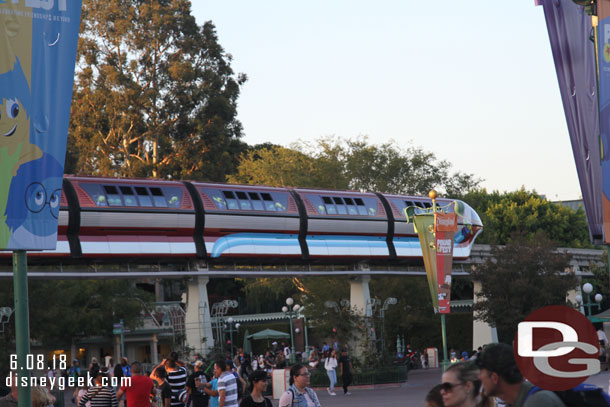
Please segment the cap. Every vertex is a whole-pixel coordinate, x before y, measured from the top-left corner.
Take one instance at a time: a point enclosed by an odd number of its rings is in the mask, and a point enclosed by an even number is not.
[[[203,362],[200,360],[196,360],[193,364],[193,366],[199,367],[203,366]]]

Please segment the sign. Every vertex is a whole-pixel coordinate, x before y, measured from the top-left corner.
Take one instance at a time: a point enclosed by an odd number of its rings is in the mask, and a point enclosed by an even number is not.
[[[533,312],[523,322],[519,323],[514,343],[514,349],[516,363],[524,377],[537,386],[544,389],[557,391],[570,389],[585,381],[588,377],[600,371],[599,350],[599,344],[596,332],[590,321],[578,311],[565,306],[547,306]]]
[[[451,276],[452,270],[453,248],[453,241],[455,233],[457,230],[457,215],[454,213],[437,213],[434,214],[435,222],[436,273],[437,277],[438,308],[440,313],[450,313]]]
[[[122,334],[123,332],[124,331],[120,328],[117,328],[113,329],[113,334],[118,335]]]
[[[66,147],[81,10],[81,0],[0,0],[0,25],[2,32],[0,39],[0,250],[28,250],[55,249]]]

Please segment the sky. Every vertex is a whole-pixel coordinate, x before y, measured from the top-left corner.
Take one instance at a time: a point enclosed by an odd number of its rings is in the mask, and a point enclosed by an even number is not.
[[[395,142],[400,147],[418,146],[453,164],[454,170],[477,175],[488,190],[511,191],[523,187],[534,190],[552,200],[578,199],[581,195],[542,7],[536,7],[533,0],[492,1],[474,0],[467,1],[343,0],[257,0],[192,0],[192,12],[200,25],[209,20],[215,24],[220,43],[232,57],[233,71],[249,76],[238,100],[238,118],[244,126],[244,141],[251,145],[266,142],[287,146],[299,140],[311,142],[326,136],[350,138],[366,135],[371,143]]]

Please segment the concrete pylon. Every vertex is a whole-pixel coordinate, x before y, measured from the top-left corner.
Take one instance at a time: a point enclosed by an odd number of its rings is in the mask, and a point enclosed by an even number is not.
[[[498,342],[497,329],[482,321],[476,319],[476,314],[473,313],[473,349],[477,349],[477,348],[486,344]],[[481,283],[477,281],[473,281],[473,304],[476,304],[478,301],[478,295],[481,290]]]
[[[211,351],[214,345],[214,341],[210,313],[210,309],[208,299],[207,285],[209,281],[209,277],[205,276],[198,276],[189,281],[187,285],[187,296],[185,322],[185,327],[186,341],[189,347],[193,348],[195,352],[204,355]]]
[[[370,294],[369,283],[371,278],[370,275],[363,275],[350,277],[350,308],[357,314],[365,318],[366,330],[369,342],[369,346],[374,343],[375,338],[375,334],[368,325],[373,314]],[[356,357],[360,355],[363,350],[362,347],[362,341],[364,338],[360,335],[356,335],[350,346],[352,349],[352,354]]]
[[[365,317],[369,317],[373,316],[373,311],[371,307],[371,293],[369,289],[369,283],[371,280],[371,276],[367,275],[363,275],[365,276],[350,277],[349,282],[349,297],[350,307],[359,315]]]

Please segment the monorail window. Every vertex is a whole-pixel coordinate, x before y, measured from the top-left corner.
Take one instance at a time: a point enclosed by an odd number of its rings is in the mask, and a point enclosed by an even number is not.
[[[106,197],[103,192],[101,186],[98,184],[79,184],[83,189],[89,196],[96,206],[107,206],[107,201]]]
[[[150,196],[146,187],[140,187],[136,186],[135,188],[138,199],[140,206],[148,207],[152,207],[153,205],[152,200]]]
[[[358,215],[358,212],[354,202],[351,198],[344,198],[344,200],[347,206],[348,213],[351,215]]]
[[[109,207],[110,206],[123,206],[123,201],[122,203],[121,197],[118,190],[115,186],[105,185],[103,187],[106,193],[107,198]]]
[[[227,207],[224,197],[224,194],[221,194],[221,191],[209,189],[202,189],[203,193],[204,193],[210,197],[218,209],[223,210],[225,210]]]
[[[276,207],[272,197],[271,198],[271,194],[267,193],[261,193],[261,196],[264,202],[265,206],[265,210],[270,211],[276,211]]]
[[[254,210],[259,210],[263,211],[264,209],[263,203],[258,193],[253,192],[249,192],[248,194],[252,204]]]
[[[124,202],[126,207],[127,206],[137,206],[138,204],[132,188],[128,186],[120,186],[119,188],[123,197]]]
[[[149,187],[152,196],[155,207],[166,207],[168,206],[165,198],[161,189],[162,188],[155,187],[151,187],[150,189]]]
[[[333,197],[333,199],[336,205],[336,207],[338,214],[346,215],[347,214],[347,210],[343,202],[342,198],[338,197]]]
[[[432,204],[428,202],[423,202],[424,207],[427,208],[431,208],[432,206]]]
[[[359,215],[365,216],[369,216],[369,212],[367,210],[366,206],[364,202],[361,198],[356,198],[354,199],[357,206],[357,210]]]
[[[246,193],[242,191],[237,191],[236,194],[239,201],[240,209],[245,210],[252,210],[252,206],[250,202]]]
[[[239,208],[238,203],[233,192],[231,191],[223,191],[223,194],[227,203],[228,210],[229,209],[238,210]]]

